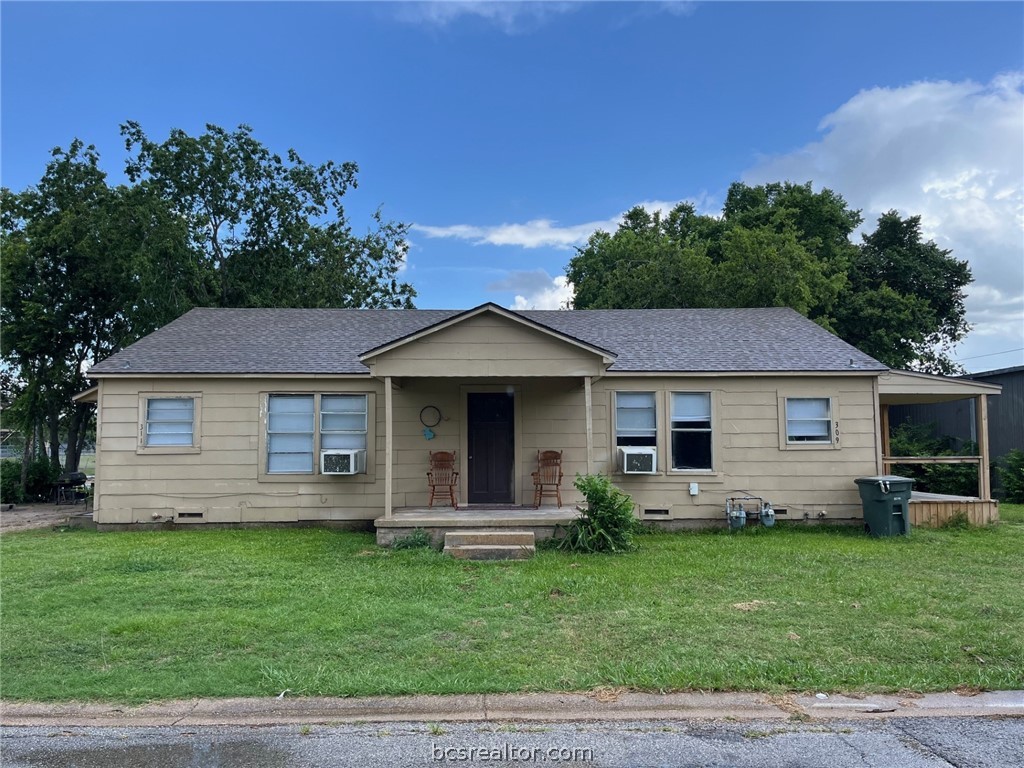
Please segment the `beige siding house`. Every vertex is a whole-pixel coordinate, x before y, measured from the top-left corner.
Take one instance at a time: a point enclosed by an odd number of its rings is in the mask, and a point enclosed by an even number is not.
[[[383,528],[406,512],[426,507],[429,452],[456,450],[460,473],[457,491],[460,508],[513,517],[531,507],[538,450],[563,451],[563,501],[570,511],[579,500],[571,482],[576,473],[604,473],[634,498],[639,516],[673,527],[723,523],[726,498],[741,495],[764,496],[780,513],[779,520],[856,519],[862,515],[854,478],[883,473],[879,381],[887,368],[789,309],[512,311],[488,304],[468,311],[197,309],[93,367],[98,426],[94,519],[101,527],[164,524],[313,523]]]

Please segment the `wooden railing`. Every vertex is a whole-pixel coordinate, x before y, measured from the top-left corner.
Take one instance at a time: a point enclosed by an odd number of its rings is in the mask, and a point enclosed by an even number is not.
[[[981,456],[932,456],[928,457],[916,456],[905,457],[883,456],[883,466],[886,473],[891,472],[893,465],[900,464],[978,464],[978,498],[984,499],[986,495],[985,488],[985,467]]]

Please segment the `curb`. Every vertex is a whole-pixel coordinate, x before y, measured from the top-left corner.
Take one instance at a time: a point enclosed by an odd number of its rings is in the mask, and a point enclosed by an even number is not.
[[[384,722],[501,722],[520,721],[555,722],[674,720],[801,720],[894,717],[1024,717],[1024,691],[993,691],[970,696],[946,693],[907,696],[885,695],[858,697],[839,695],[774,696],[750,693],[687,693],[653,694],[600,689],[590,693],[494,694],[363,698],[357,699],[318,697],[282,699],[266,698],[193,699],[151,703],[133,707],[88,703],[0,702],[0,726],[109,726],[132,727],[186,726],[264,726],[298,724],[342,724]]]

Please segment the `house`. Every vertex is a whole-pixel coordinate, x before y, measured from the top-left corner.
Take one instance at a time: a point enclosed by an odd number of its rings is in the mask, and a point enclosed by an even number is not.
[[[790,309],[716,309],[515,311],[488,304],[469,310],[196,309],[95,366],[88,372],[98,385],[80,397],[98,402],[95,520],[102,529],[172,522],[187,524],[306,523],[358,527],[375,523],[381,541],[433,514],[432,524],[456,525],[468,511],[485,516],[488,526],[551,524],[569,519],[579,498],[570,482],[576,473],[605,473],[634,498],[639,516],[671,528],[724,524],[726,498],[747,495],[764,497],[784,520],[860,520],[861,506],[854,478],[883,473],[879,380],[889,369]],[[532,510],[532,480],[539,450],[563,451],[565,509]],[[429,452],[456,451],[460,510],[427,510]]]

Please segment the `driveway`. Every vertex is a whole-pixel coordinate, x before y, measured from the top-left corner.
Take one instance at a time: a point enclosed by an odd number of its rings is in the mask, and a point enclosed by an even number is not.
[[[6,503],[0,510],[0,533],[11,532],[34,529],[47,529],[66,523],[69,516],[85,513],[86,509],[84,504],[69,505],[65,504],[59,505],[41,503],[16,505],[9,509]]]

